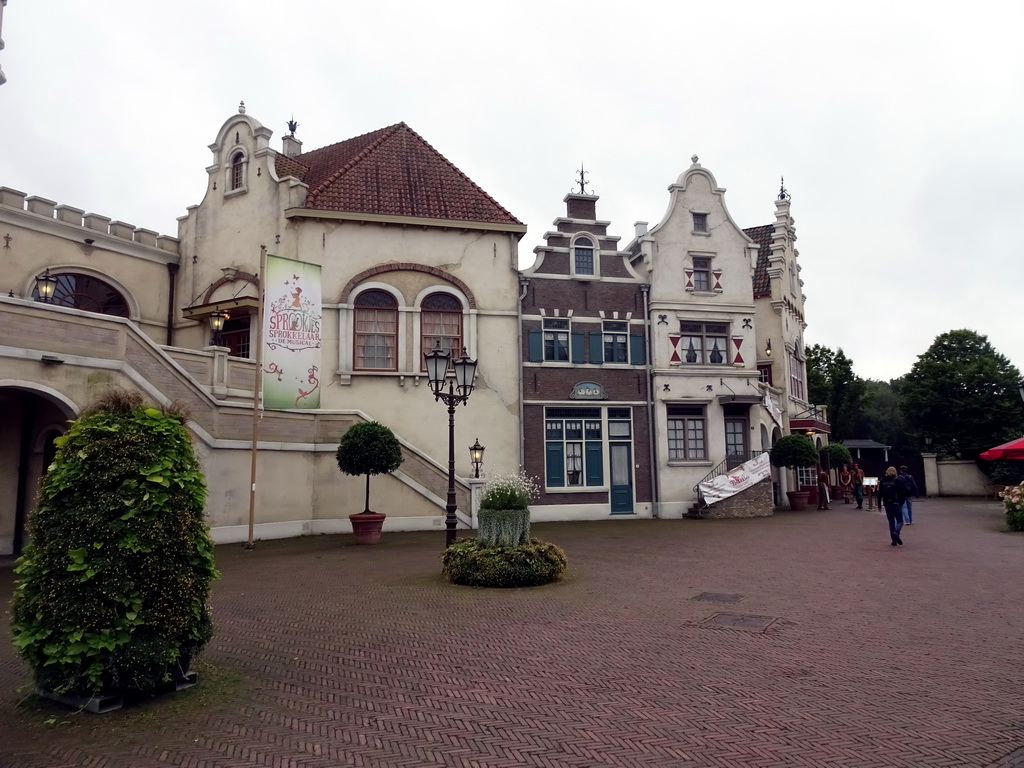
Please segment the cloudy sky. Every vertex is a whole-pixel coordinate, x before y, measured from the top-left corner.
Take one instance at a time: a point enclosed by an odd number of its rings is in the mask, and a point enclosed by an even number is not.
[[[982,333],[1019,368],[1024,368],[1024,334],[1020,330],[1024,267],[1024,49],[1019,36],[1021,13],[1018,2],[863,2],[842,4],[815,2],[534,2],[330,2],[326,0],[178,0],[170,4],[120,0],[10,0],[4,14],[2,68],[9,81],[0,88],[0,184],[172,235],[187,206],[201,201],[215,132],[244,99],[249,114],[273,130],[276,149],[293,114],[307,151],[404,120],[530,228],[520,245],[526,267],[583,163],[602,216],[627,244],[637,220],[660,222],[668,202],[667,188],[696,155],[716,175],[734,219],[743,227],[771,223],[781,175],[792,197],[807,303],[807,342],[843,348],[863,378],[890,379],[906,373],[939,333],[965,327]]]

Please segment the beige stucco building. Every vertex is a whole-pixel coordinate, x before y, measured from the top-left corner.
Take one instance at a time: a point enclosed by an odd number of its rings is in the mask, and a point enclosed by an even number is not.
[[[278,151],[270,147],[271,132],[241,108],[220,127],[211,146],[201,203],[189,207],[173,237],[8,188],[0,188],[0,218],[7,279],[0,314],[0,554],[19,550],[37,481],[52,454],[51,439],[106,385],[134,386],[154,401],[185,404],[209,486],[208,515],[217,541],[248,539],[253,429],[258,429],[254,515],[255,538],[350,530],[346,515],[362,510],[363,479],[342,476],[333,457],[340,435],[356,420],[371,419],[390,425],[402,442],[406,460],[398,472],[372,480],[372,506],[388,514],[386,529],[441,529],[447,486],[447,409],[435,401],[426,383],[422,353],[436,341],[478,359],[477,388],[456,416],[457,493],[461,525],[470,523],[469,446],[479,437],[490,469],[519,467],[518,243],[526,227],[403,123],[305,153],[292,130]],[[272,254],[322,266],[323,305],[319,409],[253,412],[261,249]],[[56,293],[49,302],[38,301],[37,276],[55,277]],[[231,316],[216,335],[207,321],[215,311]]]

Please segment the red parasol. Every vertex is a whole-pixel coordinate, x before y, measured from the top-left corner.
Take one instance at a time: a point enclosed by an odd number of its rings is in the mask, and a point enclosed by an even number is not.
[[[1024,459],[1024,437],[1022,437],[1007,443],[988,450],[980,454],[979,458],[985,460],[998,460],[1015,459],[1019,460]]]

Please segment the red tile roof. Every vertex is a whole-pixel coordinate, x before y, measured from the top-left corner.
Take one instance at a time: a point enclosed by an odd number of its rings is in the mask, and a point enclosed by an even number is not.
[[[758,255],[753,280],[753,297],[757,297],[770,295],[770,283],[768,273],[769,258],[771,253],[771,245],[774,226],[770,224],[762,226],[743,229],[743,232],[759,246]]]
[[[275,160],[278,177],[295,176],[309,187],[305,208],[320,210],[430,218],[523,226],[521,222],[477,185],[420,136],[403,122],[290,158],[279,154]]]

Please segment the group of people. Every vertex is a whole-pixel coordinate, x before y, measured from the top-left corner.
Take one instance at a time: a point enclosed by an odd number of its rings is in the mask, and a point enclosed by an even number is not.
[[[884,508],[889,525],[892,546],[902,546],[903,542],[900,535],[904,524],[912,525],[912,498],[919,496],[918,486],[905,465],[897,469],[892,466],[888,467],[878,486],[879,506]],[[852,469],[844,464],[838,476],[840,490],[844,503],[850,503],[852,497],[858,509],[863,509],[865,473],[854,461]],[[818,509],[829,509],[829,473],[823,469],[818,474]]]

